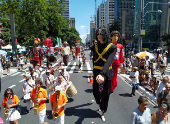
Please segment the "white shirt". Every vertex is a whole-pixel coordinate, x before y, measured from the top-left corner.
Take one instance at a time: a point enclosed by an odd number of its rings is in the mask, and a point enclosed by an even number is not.
[[[156,94],[156,98],[158,98],[158,94],[163,90],[165,90],[165,85],[161,82],[163,81],[161,81],[158,87]]]
[[[67,46],[62,48],[63,50],[63,57],[65,55],[69,55],[70,48],[71,47]]]
[[[50,81],[54,81],[54,77],[51,73],[49,76],[46,76],[46,80],[45,78],[47,84],[47,88],[50,84]]]
[[[167,60],[167,58],[165,57],[163,58],[162,56],[161,60],[163,61],[163,65],[162,63],[161,66],[167,66],[167,62],[166,64]]]
[[[82,62],[82,57],[79,58],[78,56],[78,61],[80,65]]]
[[[135,75],[135,78],[131,78],[132,82],[132,84],[138,84],[139,82],[139,77],[138,79],[139,73],[138,71],[134,72],[132,71],[130,74],[131,77],[134,77]]]
[[[41,72],[38,70],[36,70],[36,72],[38,76],[39,79],[43,81],[43,77]]]
[[[36,80],[34,79],[39,78],[37,73],[35,71],[31,77],[32,80]],[[30,75],[31,75],[31,74],[30,73]]]
[[[61,84],[58,82],[56,82],[56,86],[61,86],[61,92],[64,93],[65,93],[66,87],[67,89],[67,85],[66,81],[62,81]]]
[[[20,59],[20,64],[24,64],[24,63],[23,59]]]
[[[61,75],[62,72],[62,75],[65,77],[65,79],[63,78],[63,81],[67,81],[70,76],[69,73],[67,71],[64,71],[64,75],[61,70],[58,71],[58,76]],[[65,80],[66,79],[66,80]]]
[[[23,83],[23,87],[25,90],[25,94],[26,94],[30,93],[33,88],[34,84],[35,86],[35,81],[30,79],[27,83],[26,79]]]
[[[147,60],[146,59],[145,66],[148,67],[149,67],[149,62],[151,61]]]

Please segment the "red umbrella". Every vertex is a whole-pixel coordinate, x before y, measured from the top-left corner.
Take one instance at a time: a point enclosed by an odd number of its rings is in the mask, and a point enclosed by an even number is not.
[[[54,46],[53,45],[53,43],[51,39],[49,38],[48,38],[44,41],[44,45],[50,47]]]

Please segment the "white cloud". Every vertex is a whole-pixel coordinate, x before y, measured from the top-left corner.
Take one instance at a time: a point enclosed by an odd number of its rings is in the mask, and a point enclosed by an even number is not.
[[[84,29],[86,27],[82,25],[82,26],[79,27],[82,29]]]
[[[85,40],[87,36],[87,33],[85,34],[80,35],[80,39],[81,38],[83,43],[85,43]]]

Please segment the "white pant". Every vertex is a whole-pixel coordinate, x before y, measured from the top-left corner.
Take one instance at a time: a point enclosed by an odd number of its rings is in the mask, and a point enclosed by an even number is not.
[[[47,88],[47,92],[48,100],[50,98],[52,91],[49,91]]]
[[[40,111],[39,110],[37,115],[35,115],[39,122],[39,124],[42,124],[45,120],[46,112],[46,108],[44,109]]]
[[[28,101],[26,101],[27,106],[27,110],[30,110],[30,106],[31,102],[29,99]]]
[[[58,117],[55,122],[55,124],[64,124],[64,118],[65,114],[63,114],[63,115]]]

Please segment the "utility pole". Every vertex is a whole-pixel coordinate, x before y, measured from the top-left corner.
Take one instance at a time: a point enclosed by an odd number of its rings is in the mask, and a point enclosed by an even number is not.
[[[11,29],[11,33],[12,47],[13,61],[13,66],[16,67],[17,67],[17,47],[16,43],[15,30],[15,25],[14,14],[10,14],[10,19]]]

